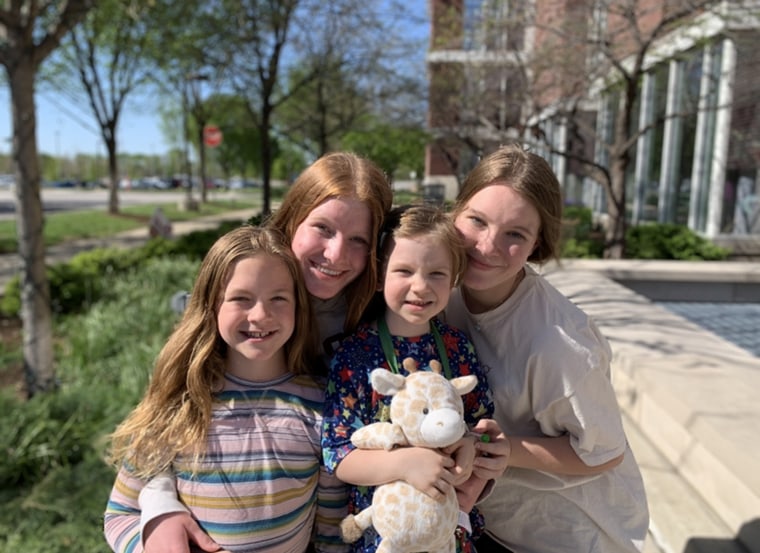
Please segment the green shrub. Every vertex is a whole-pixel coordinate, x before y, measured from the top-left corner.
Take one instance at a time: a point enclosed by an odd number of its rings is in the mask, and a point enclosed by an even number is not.
[[[55,467],[74,464],[80,461],[92,438],[87,422],[93,416],[83,395],[60,392],[53,394],[41,394],[26,402],[22,402],[6,393],[0,395],[0,409],[3,413],[0,435],[0,449],[5,457],[0,465],[0,488],[15,486],[26,486],[39,480]]]
[[[196,259],[202,259],[216,240],[228,231],[241,225],[238,223],[234,224],[226,223],[215,229],[203,231],[198,231],[185,235],[181,236],[176,239],[174,255],[182,255]]]
[[[598,258],[602,256],[604,245],[602,232],[593,222],[593,215],[590,208],[570,204],[563,209],[561,257],[568,258]]]
[[[729,250],[716,246],[683,225],[651,223],[628,228],[626,236],[626,257],[632,259],[661,259],[684,260],[725,260],[729,254]]]
[[[102,516],[115,472],[96,455],[90,455],[80,463],[57,467],[48,472],[43,481],[31,488],[21,490],[5,490],[0,493],[0,502],[4,507],[0,512],[0,551],[23,551],[27,553],[68,553],[75,551],[94,553],[106,553],[110,551],[103,536],[103,523]]]
[[[68,262],[57,264],[48,268],[48,279],[50,288],[51,304],[54,313],[59,314],[77,313],[86,310],[104,294],[104,276],[121,273],[141,265],[151,259],[159,257],[176,257],[180,256],[199,260],[203,258],[210,247],[221,235],[241,225],[239,221],[228,221],[221,224],[215,229],[192,232],[172,240],[160,238],[151,239],[141,247],[132,249],[101,248],[79,253]],[[18,316],[20,309],[20,279],[15,277],[7,283],[0,305],[0,312],[8,316]],[[259,222],[258,216],[247,221],[254,224]]]
[[[54,313],[61,314],[80,312],[86,309],[102,295],[104,279],[109,275],[123,272],[142,263],[145,258],[141,249],[98,248],[76,254],[71,260],[48,267],[47,274],[50,289],[51,307]],[[20,309],[20,277],[15,277],[7,284],[0,306],[0,311],[7,316],[17,316]]]
[[[177,322],[177,316],[170,308],[170,297],[179,289],[191,290],[200,262],[183,257],[161,257],[120,273],[116,272],[104,277],[102,296],[87,312],[58,317],[55,332],[58,346],[56,368],[60,386],[56,392],[38,395],[28,401],[22,401],[7,393],[0,395],[0,492],[0,550],[30,553],[82,551],[107,553],[108,548],[102,536],[102,515],[116,473],[102,461],[105,438],[141,398],[150,376],[155,358]]]
[[[713,260],[722,260],[727,258],[730,251],[715,245],[700,236],[683,225],[652,223],[645,223],[627,228],[626,239],[626,258],[633,259]],[[602,231],[594,225],[591,209],[580,206],[567,206],[563,212],[562,245],[561,256],[567,258],[602,258],[604,250],[604,237]]]

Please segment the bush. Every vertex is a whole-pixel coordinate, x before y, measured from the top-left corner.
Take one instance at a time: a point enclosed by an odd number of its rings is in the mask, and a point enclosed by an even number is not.
[[[165,257],[151,260],[125,272],[104,277],[102,297],[87,312],[60,317],[55,332],[59,348],[56,367],[60,385],[56,392],[37,395],[29,401],[22,401],[8,393],[0,395],[0,496],[0,550],[39,553],[78,551],[107,552],[108,548],[102,536],[102,515],[116,473],[102,461],[103,440],[139,401],[150,376],[154,360],[178,320],[170,306],[171,295],[179,289],[191,289],[199,266],[198,260]]]
[[[106,553],[110,551],[103,537],[103,513],[110,488],[114,475],[113,471],[96,456],[90,455],[82,463],[57,467],[51,470],[41,483],[27,490],[3,490],[0,494],[0,502],[5,508],[0,511],[0,551],[23,551],[27,553],[68,553],[74,551],[97,553]]]
[[[626,258],[633,259],[709,260],[723,260],[727,258],[730,251],[715,245],[684,226],[673,224],[647,223],[626,229]],[[580,206],[566,206],[563,216],[561,256],[567,258],[602,258],[604,250],[604,237],[602,231],[594,225],[591,209]]]
[[[600,258],[603,252],[604,244],[602,231],[593,223],[593,215],[590,208],[575,205],[565,206],[563,212],[561,256],[565,258]]]
[[[4,458],[0,466],[0,488],[29,485],[37,481],[54,468],[79,462],[92,437],[87,420],[94,418],[87,405],[86,398],[80,394],[63,393],[41,394],[26,402],[22,402],[6,393],[0,395],[0,411],[4,412],[0,434],[0,448],[4,453]]]
[[[730,252],[726,249],[713,244],[681,224],[642,224],[628,229],[626,236],[626,257],[632,259],[661,259],[684,260],[723,260],[727,258]]]
[[[192,232],[173,240],[160,238],[151,239],[139,248],[130,249],[102,248],[80,253],[67,262],[58,264],[48,268],[48,278],[53,312],[57,314],[67,314],[83,312],[104,294],[104,277],[124,272],[142,265],[149,260],[159,257],[184,257],[200,260],[219,236],[239,226],[241,222],[229,221],[222,223],[217,229]],[[15,277],[7,283],[0,305],[0,313],[10,317],[17,317],[20,311],[20,277]],[[254,216],[248,223],[257,224],[260,219]]]

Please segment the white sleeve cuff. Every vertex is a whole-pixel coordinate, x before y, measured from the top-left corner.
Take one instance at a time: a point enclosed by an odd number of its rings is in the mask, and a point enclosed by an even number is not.
[[[141,535],[147,523],[162,515],[174,512],[189,512],[186,506],[177,498],[176,483],[174,476],[170,473],[164,472],[151,479],[141,491],[139,495],[138,501],[141,511],[140,529]]]
[[[467,534],[472,534],[472,529],[470,521],[469,514],[464,512],[460,510],[458,517],[458,526],[463,528],[469,533]]]

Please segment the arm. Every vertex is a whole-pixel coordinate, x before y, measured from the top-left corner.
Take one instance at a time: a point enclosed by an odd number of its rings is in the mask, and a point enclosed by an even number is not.
[[[512,466],[560,474],[576,476],[586,476],[599,474],[617,466],[623,461],[624,453],[604,463],[592,466],[584,463],[570,444],[570,436],[566,435],[555,437],[510,437],[511,447],[511,454],[508,462]]]
[[[480,476],[499,477],[508,466],[536,471],[527,477],[533,479],[547,477],[547,484],[553,485],[549,480],[556,477],[564,485],[580,485],[615,467],[621,462],[626,449],[626,441],[616,397],[609,378],[610,349],[608,344],[590,319],[578,313],[576,306],[559,306],[551,317],[553,321],[550,326],[541,321],[539,332],[534,331],[520,389],[513,391],[530,404],[530,411],[521,415],[534,418],[539,427],[520,426],[526,431],[507,436],[495,421],[480,421],[473,431],[489,434],[490,442],[476,444],[480,452],[488,455],[476,458],[474,472]],[[514,478],[523,478],[519,472],[515,472]],[[501,419],[503,424],[510,424],[508,419]]]
[[[190,514],[186,506],[177,499],[175,478],[171,473],[165,472],[158,475],[144,485],[139,494],[139,508],[141,509],[140,524],[143,545],[146,553],[189,553],[191,544],[195,544],[203,551],[213,552],[219,550],[219,546],[202,530]]]
[[[317,508],[316,512],[314,546],[317,553],[342,553],[348,551],[349,546],[343,542],[340,533],[340,523],[348,513],[348,488],[337,477],[328,473],[323,465],[320,469],[320,473],[317,491]]]
[[[173,474],[169,472],[162,472],[147,482],[140,492],[138,501],[141,511],[141,526],[143,529],[156,519],[165,515],[172,513],[189,513],[187,507],[177,499],[176,480]]]
[[[474,473],[482,478],[498,478],[503,474],[507,466],[511,466],[560,474],[580,476],[596,475],[615,467],[623,461],[623,453],[608,461],[594,466],[585,464],[572,448],[570,435],[554,437],[541,436],[507,437],[500,429],[496,421],[488,419],[480,421],[474,431],[490,435],[490,442],[477,442],[476,447],[481,454],[474,460]]]
[[[469,427],[473,427],[481,418],[493,416],[494,407],[487,380],[473,345],[467,337],[460,332],[457,342],[457,351],[448,351],[449,357],[463,359],[458,365],[459,369],[458,374],[473,374],[478,378],[478,385],[462,398],[465,410],[465,419]],[[456,477],[455,483],[460,507],[464,512],[469,512],[480,498],[489,483],[489,478],[482,478],[473,474],[478,453],[476,445],[481,438],[480,434],[470,432],[454,445],[444,451],[453,455],[456,464],[453,472]]]
[[[440,499],[455,479],[450,469],[454,466],[454,461],[450,457],[432,449],[415,447],[403,447],[388,451],[355,449],[345,456],[335,470],[335,474],[343,481],[351,484],[363,486],[375,486],[399,480],[403,480],[434,499]]]
[[[116,480],[110,494],[104,517],[104,532],[106,541],[115,553],[141,553],[143,549],[140,528],[140,512],[138,502],[138,496],[145,482],[131,476],[125,469],[121,468],[117,475]]]

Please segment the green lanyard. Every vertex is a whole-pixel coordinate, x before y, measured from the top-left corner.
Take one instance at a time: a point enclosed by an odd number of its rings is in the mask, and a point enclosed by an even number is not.
[[[393,373],[399,374],[398,363],[393,346],[391,336],[385,318],[382,316],[377,319],[377,325],[383,351],[387,361]],[[449,363],[448,356],[439,332],[431,319],[430,324],[430,330],[434,338],[445,377],[449,380],[452,378]]]

